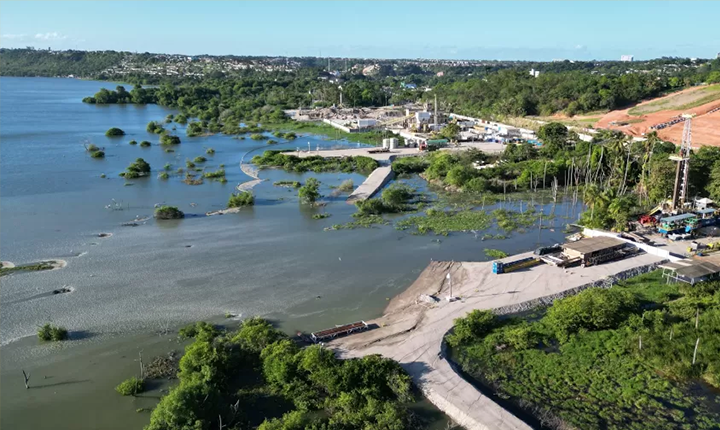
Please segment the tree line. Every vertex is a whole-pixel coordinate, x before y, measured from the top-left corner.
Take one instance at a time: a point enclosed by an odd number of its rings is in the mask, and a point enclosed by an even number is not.
[[[238,330],[223,332],[208,323],[198,323],[181,330],[181,335],[194,338],[179,363],[178,384],[165,395],[153,411],[146,430],[183,430],[192,429],[329,430],[340,429],[395,430],[423,428],[424,424],[407,408],[416,398],[409,375],[395,362],[375,355],[359,359],[339,360],[330,349],[317,346],[302,348],[262,319],[252,318],[243,322]]]

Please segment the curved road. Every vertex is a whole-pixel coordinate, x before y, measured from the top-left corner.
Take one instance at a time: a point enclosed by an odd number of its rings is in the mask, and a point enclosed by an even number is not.
[[[531,429],[528,425],[482,394],[453,370],[450,365],[440,354],[444,335],[452,328],[454,319],[465,315],[473,309],[492,309],[517,304],[562,292],[605,278],[625,270],[661,261],[660,257],[644,254],[627,259],[585,268],[563,269],[547,265],[541,265],[516,272],[498,275],[492,273],[492,262],[432,262],[410,288],[391,301],[384,316],[368,323],[378,325],[374,329],[332,341],[329,346],[345,357],[355,357],[373,354],[379,354],[397,360],[409,373],[428,399],[463,427],[473,430],[502,430]],[[417,300],[421,294],[432,294],[443,299],[433,304]],[[462,299],[452,302],[446,301],[450,286],[446,276],[451,273],[453,295]],[[532,255],[528,253],[509,257],[506,262]]]

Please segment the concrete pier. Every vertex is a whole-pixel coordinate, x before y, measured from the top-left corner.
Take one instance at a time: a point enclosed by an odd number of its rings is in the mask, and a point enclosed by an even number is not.
[[[383,166],[374,170],[360,186],[352,192],[346,201],[349,204],[353,204],[357,201],[361,201],[369,199],[374,195],[395,176],[390,166]]]

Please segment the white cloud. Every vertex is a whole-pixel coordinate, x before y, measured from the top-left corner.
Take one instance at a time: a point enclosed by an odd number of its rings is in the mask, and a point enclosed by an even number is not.
[[[15,40],[21,40],[25,38],[26,36],[26,34],[2,34],[1,36],[0,34],[0,38],[4,39]]]
[[[586,47],[584,46],[579,44],[575,46],[575,49],[583,49]]]
[[[62,40],[67,39],[67,36],[57,32],[49,32],[47,33],[37,33],[34,37],[38,40],[43,40],[47,41],[54,40]]]

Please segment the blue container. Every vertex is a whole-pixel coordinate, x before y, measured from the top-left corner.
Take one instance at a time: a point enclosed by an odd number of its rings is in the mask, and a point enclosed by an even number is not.
[[[500,274],[504,272],[504,265],[503,263],[498,261],[494,261],[493,264],[493,273],[496,274]]]

